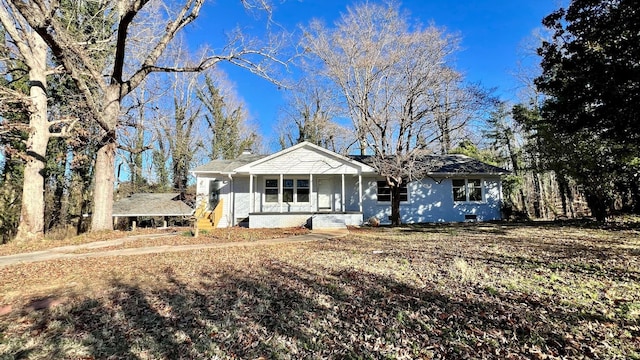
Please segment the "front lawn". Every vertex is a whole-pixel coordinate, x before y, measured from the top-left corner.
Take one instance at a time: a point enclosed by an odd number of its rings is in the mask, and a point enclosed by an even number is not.
[[[210,359],[425,358],[461,359],[466,358],[525,359],[595,358],[608,359],[640,358],[640,236],[636,230],[604,230],[542,225],[526,226],[481,224],[462,226],[433,226],[400,228],[352,229],[349,237],[313,243],[230,248],[139,256],[53,261],[0,268],[0,305],[12,305],[12,311],[0,317],[0,358],[126,358],[157,359],[196,358]],[[47,298],[60,305],[35,311],[33,301]]]

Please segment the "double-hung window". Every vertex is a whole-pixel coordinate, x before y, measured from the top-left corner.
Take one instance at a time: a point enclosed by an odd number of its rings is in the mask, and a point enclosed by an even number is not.
[[[296,202],[302,203],[309,202],[310,194],[310,184],[308,179],[298,179],[296,182]]]
[[[482,183],[481,179],[452,179],[452,186],[453,198],[455,202],[478,202],[483,200],[482,192]]]
[[[386,181],[382,180],[377,182],[377,202],[390,202],[392,197],[392,189]],[[406,183],[401,183],[399,190],[400,202],[404,202],[408,201],[408,191]]]
[[[275,179],[266,179],[265,184],[265,202],[278,202],[279,184],[279,180]]]
[[[309,202],[310,194],[310,184],[308,179],[283,179],[282,190],[283,202],[294,203],[292,202],[302,203]],[[275,179],[266,179],[265,184],[265,202],[278,202],[279,180]]]

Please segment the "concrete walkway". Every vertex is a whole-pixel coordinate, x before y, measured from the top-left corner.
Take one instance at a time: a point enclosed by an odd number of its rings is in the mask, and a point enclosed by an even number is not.
[[[139,255],[208,249],[238,247],[247,247],[293,243],[301,243],[342,237],[348,234],[348,229],[319,229],[307,234],[275,239],[223,243],[180,245],[167,245],[110,250],[82,253],[81,250],[90,250],[121,245],[128,242],[134,242],[141,239],[156,238],[175,236],[175,234],[142,235],[126,237],[112,240],[100,241],[77,245],[63,246],[35,252],[17,254],[4,256],[0,256],[0,267],[51,260],[66,259],[76,259],[119,256]]]

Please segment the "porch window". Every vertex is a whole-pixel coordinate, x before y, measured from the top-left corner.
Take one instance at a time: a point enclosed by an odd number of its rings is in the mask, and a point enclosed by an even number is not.
[[[382,180],[377,182],[377,202],[390,202],[392,194],[391,188],[386,181]],[[399,189],[400,193],[400,202],[404,202],[408,201],[408,194],[407,183],[401,184]]]
[[[297,202],[309,202],[309,193],[310,187],[309,180],[305,179],[298,179],[297,182],[296,192]]]
[[[286,202],[293,202],[294,200],[294,180],[292,179],[284,179],[283,186],[283,201]]]
[[[283,179],[283,201],[291,203],[302,203],[309,202],[310,184],[308,179]]]
[[[455,202],[477,202],[482,201],[482,183],[480,179],[453,179],[452,184],[453,198]]]
[[[266,179],[265,184],[265,202],[278,202],[278,180],[276,179]]]

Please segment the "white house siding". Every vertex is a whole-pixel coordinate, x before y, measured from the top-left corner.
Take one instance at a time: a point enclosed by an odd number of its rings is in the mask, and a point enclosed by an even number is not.
[[[408,202],[401,202],[400,213],[402,223],[409,223],[460,222],[465,221],[465,215],[475,215],[477,221],[501,220],[501,191],[499,178],[488,178],[482,179],[483,185],[483,202],[453,202],[452,179],[440,179],[436,181],[432,179],[425,179],[410,183],[408,187]],[[384,224],[390,223],[391,207],[389,202],[377,203],[377,178],[369,178],[364,181],[364,197],[363,206],[365,221],[372,217],[376,217]],[[476,175],[468,178],[478,178]]]
[[[321,153],[312,149],[303,148],[299,148],[294,152],[286,153],[279,156],[256,165],[251,168],[252,174],[274,174],[274,172],[285,174],[339,174],[341,173],[354,174],[358,172],[355,166],[349,166],[339,159],[330,157],[326,153]]]
[[[248,176],[242,176],[240,177],[234,177],[233,181],[234,199],[233,203],[235,204],[234,214],[230,215],[234,217],[233,225],[237,225],[238,221],[246,218],[249,216],[250,206],[250,193],[249,189],[250,185]]]

